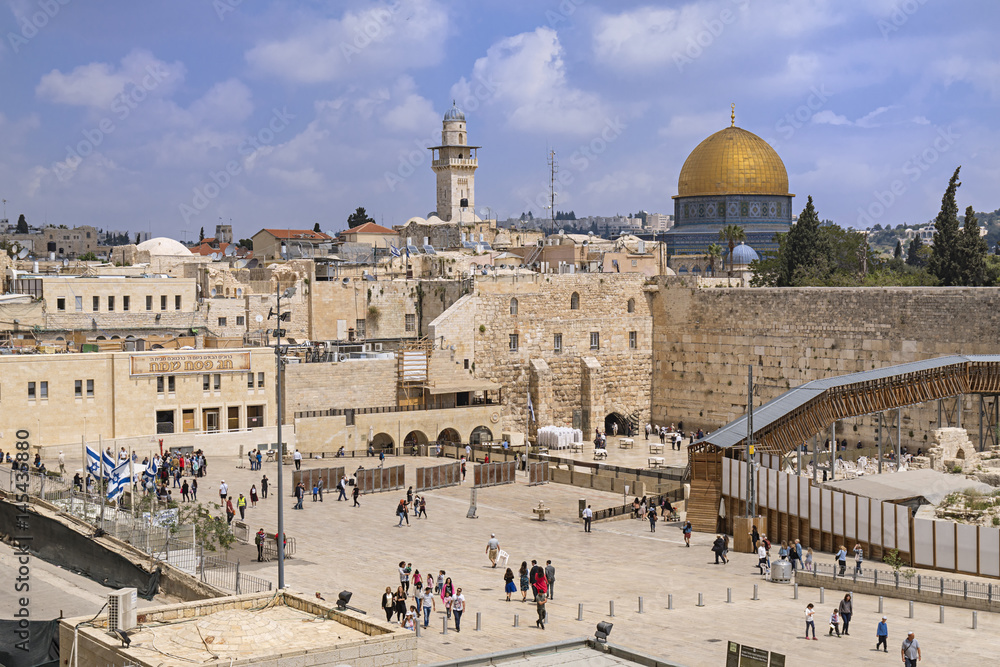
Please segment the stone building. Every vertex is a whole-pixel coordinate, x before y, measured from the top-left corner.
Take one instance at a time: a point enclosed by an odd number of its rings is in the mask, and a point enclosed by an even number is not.
[[[36,232],[27,234],[8,233],[0,234],[0,241],[17,242],[21,248],[28,248],[34,257],[46,257],[51,255],[58,259],[75,259],[90,252],[96,255],[106,254],[110,249],[100,245],[100,232],[92,226],[85,225],[71,228],[63,227],[47,226]]]
[[[328,254],[332,248],[333,238],[324,233],[314,231],[310,229],[303,230],[289,229],[263,229],[252,236],[254,256],[262,260],[277,260],[289,258],[315,257]]]
[[[477,280],[474,289],[430,324],[429,334],[435,345],[451,354],[456,364],[474,371],[477,377],[499,383],[503,387],[505,429],[522,431],[528,426],[527,397],[530,391],[535,417],[529,431],[545,425],[575,426],[589,433],[618,421],[620,433],[629,422],[636,426],[648,419],[652,350],[652,328],[644,275],[623,273],[510,276]]]
[[[445,222],[457,222],[463,217],[467,220],[475,220],[475,172],[478,167],[477,151],[481,147],[468,145],[465,114],[454,105],[444,114],[441,145],[429,147],[432,153],[432,168],[436,175],[437,185],[437,200],[436,217]]]

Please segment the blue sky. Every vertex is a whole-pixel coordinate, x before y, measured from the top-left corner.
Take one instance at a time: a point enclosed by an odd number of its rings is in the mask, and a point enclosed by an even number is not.
[[[435,186],[425,147],[439,137],[441,116],[455,98],[467,114],[470,142],[480,145],[476,203],[503,217],[531,209],[540,216],[547,185],[546,151],[555,149],[562,171],[557,208],[596,216],[647,210],[672,214],[678,174],[687,155],[704,137],[729,125],[730,103],[737,103],[737,124],[772,142],[786,164],[797,211],[811,193],[821,215],[849,226],[922,222],[934,216],[952,170],[964,166],[958,204],[988,211],[1000,207],[997,113],[1000,96],[1000,50],[994,32],[1000,21],[1000,3],[990,0],[947,3],[942,0],[709,0],[698,2],[493,1],[404,0],[373,2],[183,0],[135,2],[99,0],[6,0],[0,53],[0,191],[11,219],[23,211],[32,223],[85,224],[193,239],[201,226],[211,231],[220,218],[245,237],[265,226],[343,228],[348,214],[359,204],[387,226],[433,210]]]

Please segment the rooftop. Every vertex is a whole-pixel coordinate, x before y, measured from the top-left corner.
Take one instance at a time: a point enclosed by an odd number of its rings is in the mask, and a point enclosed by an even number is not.
[[[326,240],[332,240],[332,238],[326,234],[321,232],[316,232],[310,229],[303,230],[289,229],[265,229],[261,230],[266,232],[278,239],[309,240],[323,241]]]
[[[356,227],[344,230],[341,234],[393,234],[397,233],[394,230],[386,228],[373,222],[368,222]]]

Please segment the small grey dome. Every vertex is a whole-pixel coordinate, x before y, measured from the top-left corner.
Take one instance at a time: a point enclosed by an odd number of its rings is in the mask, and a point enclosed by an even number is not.
[[[749,265],[752,261],[759,260],[758,254],[749,246],[742,242],[733,249],[733,263],[736,265]],[[726,261],[728,261],[728,252],[727,254]]]
[[[465,117],[464,112],[457,108],[453,99],[453,107],[444,114],[443,121],[465,121]]]

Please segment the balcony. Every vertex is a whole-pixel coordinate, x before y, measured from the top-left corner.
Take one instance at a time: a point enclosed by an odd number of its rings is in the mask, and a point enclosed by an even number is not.
[[[443,159],[433,160],[432,165],[433,168],[455,167],[467,167],[478,168],[478,160],[475,158],[451,158],[449,159]]]

